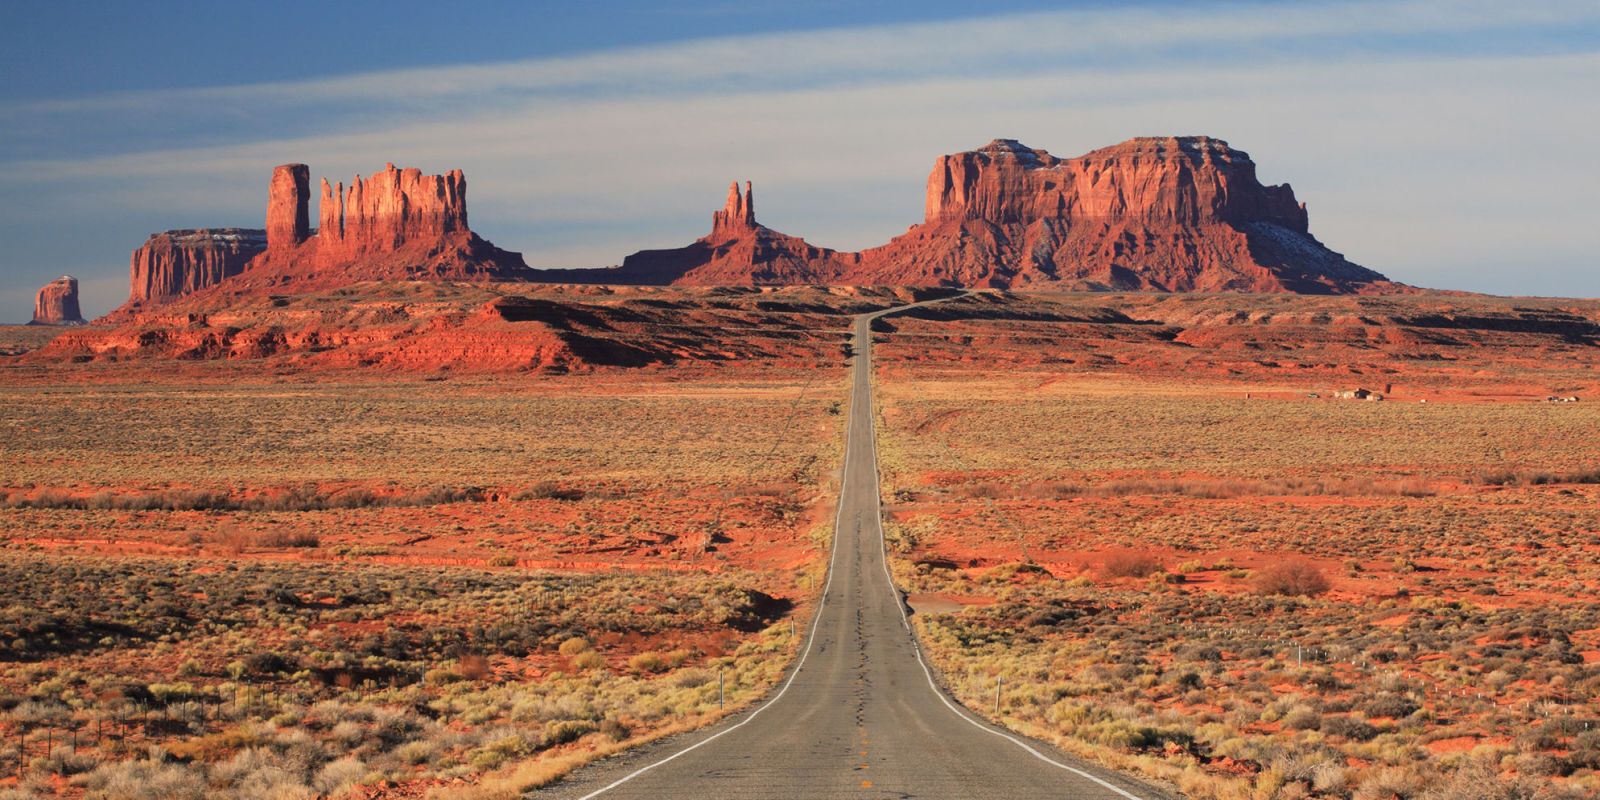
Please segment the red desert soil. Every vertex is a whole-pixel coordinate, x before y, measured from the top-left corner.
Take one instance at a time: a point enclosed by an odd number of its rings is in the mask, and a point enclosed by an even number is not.
[[[906,601],[914,613],[925,614],[955,613],[975,605],[989,605],[995,602],[994,598],[988,597],[956,595],[948,593],[912,593],[906,595]]]
[[[914,617],[930,658],[972,708],[993,709],[997,679],[1015,691],[1002,697],[999,719],[1098,759],[1177,783],[1203,797],[1261,796],[1268,785],[1301,797],[1341,797],[1400,775],[1420,785],[1441,785],[1464,764],[1487,770],[1479,783],[1500,790],[1586,797],[1600,787],[1594,665],[1600,619],[1600,467],[1588,443],[1600,419],[1594,367],[1600,342],[1600,302],[1459,296],[1319,297],[980,293],[880,321],[880,442],[889,540],[898,579],[917,597],[990,596],[994,604]],[[1365,388],[1382,401],[1347,400],[1339,394]]]
[[[787,622],[807,612],[825,543],[839,436],[848,316],[929,295],[904,290],[635,288],[417,281],[238,299],[200,292],[107,326],[4,333],[0,405],[6,570],[18,595],[1,644],[43,642],[0,688],[53,685],[108,720],[118,712],[97,697],[138,698],[178,676],[205,698],[239,682],[285,694],[298,732],[326,741],[331,706],[354,721],[397,704],[441,715],[408,721],[422,764],[372,756],[399,778],[381,797],[433,787],[451,764],[475,763],[476,778],[506,770],[503,747],[537,758],[608,748],[614,737],[665,731],[715,707],[705,675],[734,672],[741,699],[757,696],[788,652]],[[1589,703],[1600,622],[1593,601],[1600,497],[1587,437],[1596,425],[1594,362],[1600,303],[1420,294],[1378,297],[981,293],[879,322],[881,446],[888,534],[927,649],[963,698],[988,698],[996,677],[1040,681],[1040,692],[1006,700],[1009,718],[1104,760],[1242,781],[1272,773],[1275,755],[1309,747],[1359,780],[1385,757],[1376,739],[1431,770],[1459,752],[1434,742],[1477,737],[1516,774],[1545,770],[1583,786],[1589,740],[1558,726]],[[205,721],[153,739],[224,761],[238,749],[213,737],[276,715],[246,704],[224,726]],[[1328,588],[1306,598],[1264,594],[1257,577],[1288,561],[1323,575]],[[577,695],[605,703],[566,741],[556,735]],[[1358,387],[1384,393],[1382,403],[1333,398]],[[130,632],[110,635],[72,620],[113,620]],[[52,734],[30,727],[32,753]]]

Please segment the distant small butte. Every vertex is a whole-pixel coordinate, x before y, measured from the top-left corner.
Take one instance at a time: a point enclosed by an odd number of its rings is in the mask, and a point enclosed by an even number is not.
[[[78,325],[85,324],[79,305],[79,284],[75,276],[63,275],[40,288],[36,294],[34,313],[29,325]]]
[[[1306,208],[1289,185],[1263,186],[1248,155],[1211,136],[1137,138],[1066,160],[1007,138],[937,159],[928,180],[924,221],[883,245],[857,252],[834,251],[768,228],[756,220],[753,187],[732,185],[723,209],[713,213],[710,233],[680,248],[641,251],[606,269],[530,270],[520,254],[495,247],[468,228],[465,176],[458,169],[437,176],[389,165],[365,179],[356,175],[348,184],[321,179],[317,226],[312,228],[310,171],[302,164],[282,165],[272,174],[265,229],[189,228],[154,234],[131,255],[129,301],[110,316],[114,320],[204,292],[224,306],[230,297],[317,291],[361,282],[423,280],[713,286],[792,285],[1025,288],[1116,291],[1371,294],[1414,291],[1349,261],[1310,235]]]

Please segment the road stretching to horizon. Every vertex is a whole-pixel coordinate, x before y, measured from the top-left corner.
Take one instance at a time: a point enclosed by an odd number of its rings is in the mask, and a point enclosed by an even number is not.
[[[914,640],[902,598],[888,571],[882,533],[872,397],[871,322],[914,306],[903,306],[855,318],[850,412],[830,571],[821,605],[801,654],[771,697],[702,731],[680,735],[594,763],[534,796],[569,798],[711,798],[715,800],[839,798],[1066,798],[1090,800],[1164,800],[1167,796],[1116,773],[1085,764],[1049,746],[993,726],[960,707],[936,687]]]

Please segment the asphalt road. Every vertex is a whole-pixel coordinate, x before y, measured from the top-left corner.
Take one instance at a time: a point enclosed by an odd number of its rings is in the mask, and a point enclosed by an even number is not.
[[[891,585],[882,536],[871,388],[870,319],[902,308],[856,318],[852,395],[834,548],[824,598],[801,657],[769,700],[708,729],[675,737],[591,765],[534,796],[572,798],[711,798],[718,800],[766,798],[1044,798],[1164,800],[1167,796],[1116,774],[1085,764],[1048,746],[989,725],[955,704],[936,686],[915,645],[900,592]]]

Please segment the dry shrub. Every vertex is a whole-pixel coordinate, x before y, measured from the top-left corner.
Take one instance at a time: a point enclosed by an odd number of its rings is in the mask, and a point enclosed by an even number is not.
[[[659,652],[647,651],[638,654],[630,658],[628,663],[631,669],[641,673],[659,673],[667,670],[669,666],[667,661]]]
[[[320,546],[320,537],[312,531],[272,530],[257,534],[246,533],[230,523],[221,526],[209,536],[210,540],[231,553],[243,553],[253,547],[274,549],[293,548],[315,548]]]
[[[241,750],[262,745],[263,741],[260,731],[246,726],[240,726],[187,739],[167,743],[163,748],[171,755],[182,760],[212,762],[219,761],[231,754]]]
[[[0,508],[141,511],[234,511],[297,512],[384,507],[429,506],[450,503],[487,501],[487,493],[480,487],[429,487],[394,495],[379,495],[369,489],[358,487],[323,489],[311,483],[269,488],[248,497],[218,490],[172,488],[146,491],[118,492],[107,489],[83,496],[58,488],[14,489],[0,490]],[[582,493],[572,494],[555,490],[559,499],[581,499]]]
[[[1184,496],[1202,499],[1234,499],[1244,497],[1285,495],[1292,496],[1384,496],[1429,497],[1437,495],[1437,490],[1428,480],[1417,478],[1394,481],[1376,481],[1369,477],[1314,480],[1287,478],[1268,481],[1240,478],[1212,478],[1194,477],[1172,478],[1151,477],[1113,480],[1098,484],[1062,482],[1033,482],[1020,487],[1011,495],[1036,499],[1063,499],[1073,497]],[[969,487],[965,492],[972,497],[999,496],[1001,484],[985,483]],[[1515,482],[1516,477],[1493,478],[1502,484],[1508,481]],[[1573,477],[1569,482],[1584,482]],[[1490,482],[1481,476],[1479,482]]]
[[[483,655],[474,653],[470,653],[459,656],[456,671],[464,678],[471,681],[481,681],[486,679],[491,675],[492,671],[488,658]]]
[[[1331,585],[1329,580],[1320,568],[1309,562],[1298,558],[1277,562],[1257,570],[1252,577],[1252,584],[1256,592],[1263,595],[1314,596],[1327,592]]]
[[[1448,781],[1433,787],[1421,796],[1421,800],[1560,800],[1582,797],[1581,790],[1563,788],[1523,776],[1505,777],[1500,775],[1494,764],[1476,760],[1457,770]]]
[[[1559,473],[1546,471],[1502,469],[1482,472],[1475,476],[1475,480],[1478,484],[1497,486],[1577,484],[1593,484],[1600,483],[1600,468],[1590,468],[1564,473]]]
[[[308,531],[297,531],[273,530],[258,535],[255,539],[256,546],[268,548],[314,548],[320,546],[320,538],[316,533]]]
[[[229,552],[237,554],[245,552],[252,544],[252,537],[232,525],[222,525],[211,536],[212,540]]]
[[[1419,478],[1414,478],[1401,481],[1396,485],[1396,492],[1402,496],[1416,498],[1436,496],[1438,492],[1429,481]]]
[[[583,499],[584,493],[581,489],[563,487],[555,481],[546,480],[538,482],[514,495],[513,499],[519,501],[538,499],[548,499],[570,501]]]
[[[1363,776],[1353,795],[1355,800],[1394,800],[1394,798],[1419,798],[1430,785],[1430,775],[1419,765],[1407,765],[1403,766],[1387,766],[1374,769]]]
[[[1131,549],[1120,549],[1108,552],[1102,564],[1101,573],[1107,577],[1128,577],[1143,578],[1164,570],[1164,566],[1159,557],[1152,553]]]
[[[1006,486],[994,481],[984,481],[963,487],[963,492],[968,498],[977,499],[996,499],[1008,496],[1010,492]]]

